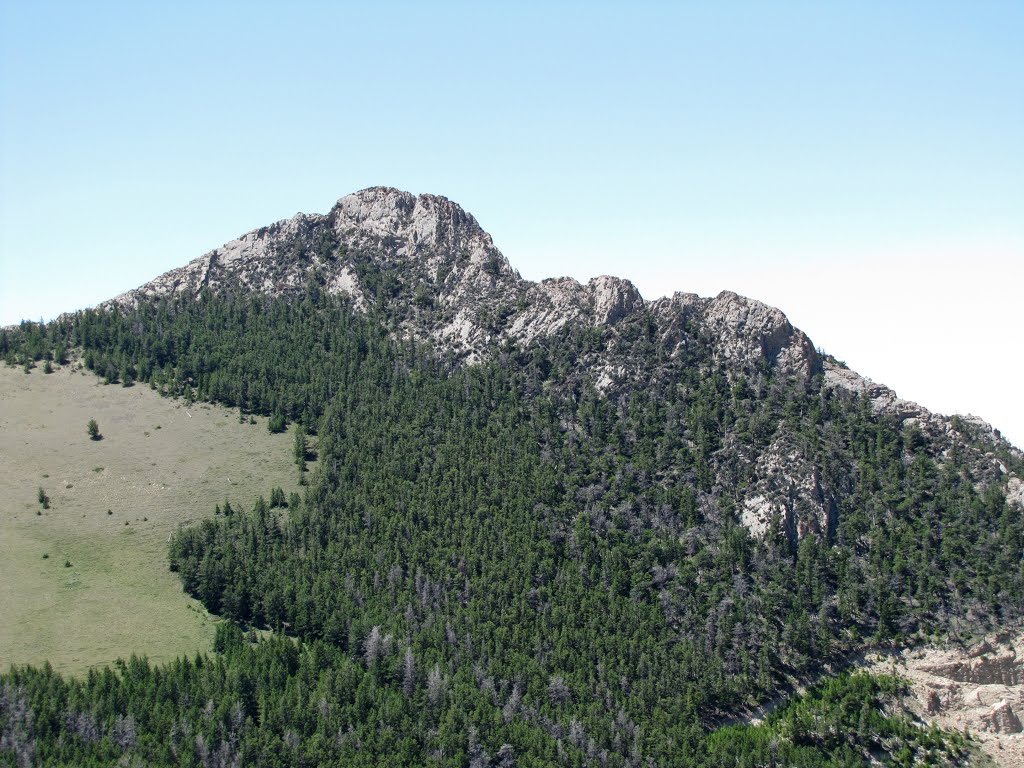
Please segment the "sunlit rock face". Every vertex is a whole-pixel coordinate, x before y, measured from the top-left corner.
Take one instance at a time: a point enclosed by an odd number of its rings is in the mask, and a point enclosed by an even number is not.
[[[967,647],[954,644],[904,649],[869,660],[866,666],[874,672],[896,674],[909,681],[909,694],[905,701],[909,709],[923,720],[941,727],[968,730],[979,739],[981,747],[998,766],[1024,766],[1024,730],[1020,718],[1024,710],[1024,637],[1019,632],[995,635]]]

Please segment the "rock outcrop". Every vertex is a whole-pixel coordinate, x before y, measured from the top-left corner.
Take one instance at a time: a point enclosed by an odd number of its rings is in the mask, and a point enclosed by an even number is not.
[[[910,681],[910,693],[906,703],[910,710],[927,722],[943,727],[969,731],[978,736],[982,747],[998,766],[1024,768],[1024,730],[1020,718],[1024,706],[1024,635],[991,637],[970,648],[953,646],[907,649],[895,654],[877,657],[866,666],[874,672],[894,674]]]
[[[835,502],[825,494],[817,467],[803,455],[788,435],[783,434],[762,453],[756,462],[755,475],[758,479],[746,492],[739,520],[756,535],[762,534],[773,524],[780,526],[791,538],[797,539],[810,534],[828,536],[833,532],[837,521]]]
[[[902,421],[922,418],[928,412],[916,403],[899,398],[894,391],[833,362],[825,360],[824,373],[826,383],[834,388],[847,390],[867,399],[876,413],[886,413],[894,415]]]
[[[756,365],[764,361],[791,374],[809,378],[817,369],[819,361],[810,339],[802,332],[793,328],[784,314],[775,308],[725,290],[704,306],[701,316],[702,325],[716,341],[714,347],[716,355],[722,362],[735,364]]]
[[[997,703],[990,712],[981,717],[986,730],[1000,734],[1017,734],[1024,730],[1019,719],[1008,701],[1003,700]]]
[[[1007,482],[1007,500],[1011,503],[1016,505],[1024,509],[1024,481],[1016,477],[1010,476]]]
[[[1016,686],[1024,683],[1024,659],[1017,659],[1015,648],[1009,648],[1002,654],[989,646],[989,650],[971,655],[965,660],[958,660],[922,666],[923,670],[936,676],[963,683],[971,683],[979,685],[995,685]]]

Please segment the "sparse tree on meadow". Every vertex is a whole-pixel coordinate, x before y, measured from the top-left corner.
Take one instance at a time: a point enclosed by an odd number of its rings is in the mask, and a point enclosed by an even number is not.
[[[295,430],[295,439],[293,452],[295,462],[298,468],[298,481],[300,485],[305,485],[306,460],[308,452],[308,446],[305,429],[301,424],[297,424]]]
[[[308,451],[308,447],[305,428],[300,424],[295,427],[295,438],[293,451],[295,462],[299,467],[301,472],[305,470],[306,459]]]

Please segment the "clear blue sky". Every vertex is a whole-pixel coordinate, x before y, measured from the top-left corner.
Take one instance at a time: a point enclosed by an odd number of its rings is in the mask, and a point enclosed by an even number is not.
[[[976,412],[1024,444],[1024,411],[1021,402],[1024,260],[1024,2],[537,4],[137,3],[0,3],[0,324],[86,306],[138,285],[242,233],[299,211],[324,212],[345,193],[376,184],[447,195],[474,213],[523,276],[616,274],[634,279],[646,297],[687,289],[708,295],[727,287],[777,304],[819,344],[866,374],[939,411]]]

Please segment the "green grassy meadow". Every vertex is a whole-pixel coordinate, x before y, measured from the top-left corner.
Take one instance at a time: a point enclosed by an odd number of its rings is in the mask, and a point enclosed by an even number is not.
[[[271,487],[280,486],[287,492],[299,490],[291,433],[271,435],[262,417],[255,424],[239,423],[237,411],[162,398],[147,386],[105,385],[91,373],[68,364],[49,374],[0,366],[0,665],[50,662],[60,672],[75,674],[133,653],[161,661],[211,648],[214,620],[198,602],[187,597],[167,564],[167,536],[179,526],[212,514],[215,505],[226,500],[250,509],[258,494],[269,498]],[[89,419],[96,419],[104,439],[90,441],[85,428]],[[38,501],[39,487],[49,496],[49,510]]]

